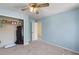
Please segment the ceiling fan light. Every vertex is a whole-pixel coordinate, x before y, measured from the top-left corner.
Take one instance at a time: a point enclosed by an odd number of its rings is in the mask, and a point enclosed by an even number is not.
[[[30,7],[30,12],[33,12],[34,8],[32,7]]]
[[[36,13],[38,10],[38,8],[34,8],[34,11],[32,12]]]

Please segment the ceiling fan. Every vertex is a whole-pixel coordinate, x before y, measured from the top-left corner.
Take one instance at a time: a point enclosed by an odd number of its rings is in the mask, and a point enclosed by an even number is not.
[[[31,12],[36,13],[34,14],[39,14],[39,9],[44,7],[48,7],[49,5],[49,3],[30,3],[23,9],[20,10],[24,11],[29,10]]]

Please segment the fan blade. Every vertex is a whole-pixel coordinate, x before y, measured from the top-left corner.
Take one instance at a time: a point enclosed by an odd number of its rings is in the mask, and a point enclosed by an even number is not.
[[[37,3],[30,3],[29,6],[32,7],[36,7]]]
[[[49,5],[49,3],[45,3],[43,4],[39,4],[39,7],[48,7]]]

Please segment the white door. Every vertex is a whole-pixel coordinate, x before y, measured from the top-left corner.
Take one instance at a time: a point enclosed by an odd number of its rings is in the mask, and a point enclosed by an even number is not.
[[[37,25],[39,23],[35,22],[32,22],[32,42],[34,40],[38,40],[38,33],[37,28],[38,30]]]

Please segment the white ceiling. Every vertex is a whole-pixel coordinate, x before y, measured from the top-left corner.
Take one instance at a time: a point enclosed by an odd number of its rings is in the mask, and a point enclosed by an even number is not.
[[[48,16],[57,14],[58,13],[66,11],[74,8],[79,6],[79,4],[75,3],[50,3],[49,7],[47,7],[39,9],[39,15],[34,14],[29,12],[30,11],[21,11],[21,9],[26,7],[27,3],[26,4],[24,3],[19,3],[15,4],[11,3],[13,4],[10,3],[8,4],[0,4],[0,7],[3,7],[4,8],[13,10],[22,12],[34,17],[36,19],[37,19]]]

